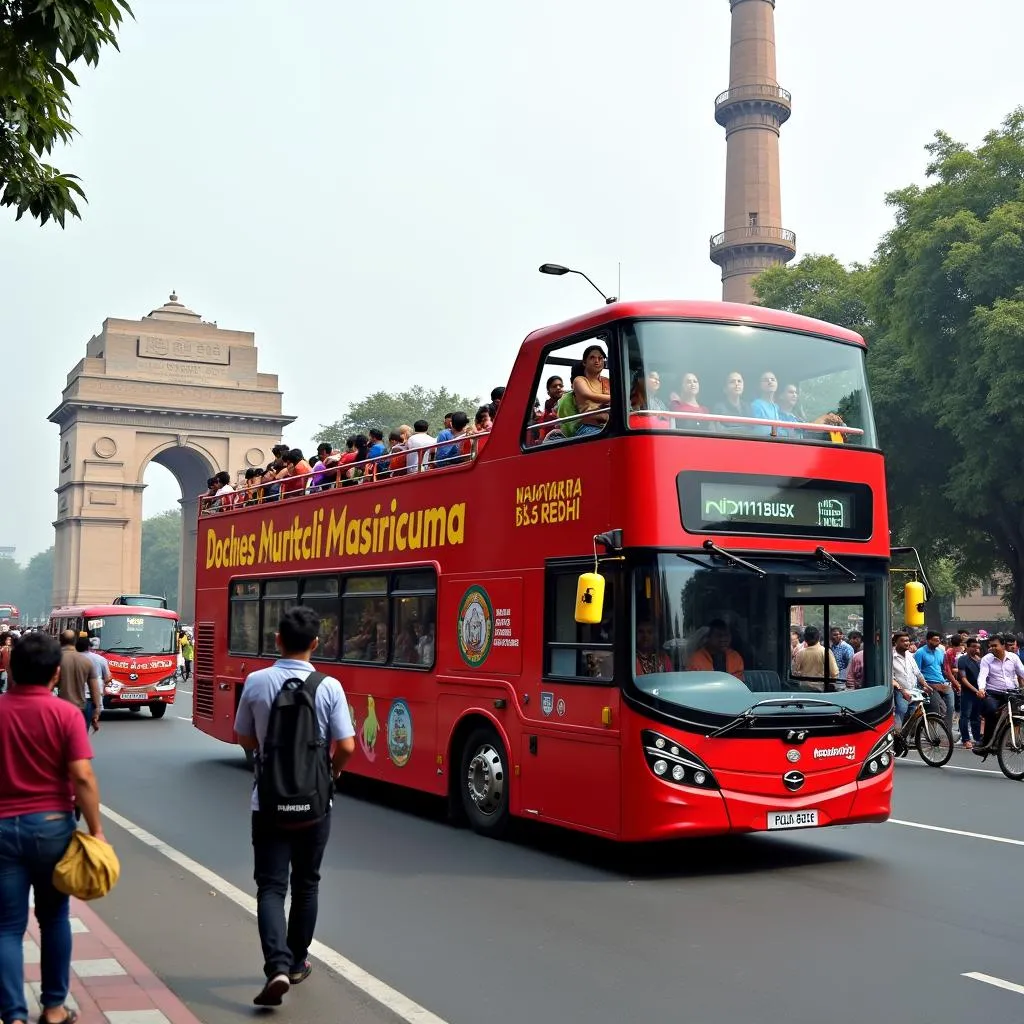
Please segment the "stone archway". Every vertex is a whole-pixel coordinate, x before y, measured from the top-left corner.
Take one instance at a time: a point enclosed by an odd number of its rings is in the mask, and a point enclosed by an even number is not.
[[[109,602],[116,594],[138,592],[141,578],[141,524],[145,466],[154,461],[170,470],[182,488],[183,538],[179,585],[179,611],[186,622],[193,616],[197,496],[205,490],[207,478],[222,469],[239,476],[248,467],[266,463],[283,430],[295,418],[282,415],[277,376],[259,372],[253,333],[220,329],[181,304],[173,293],[168,303],[138,320],[109,319],[87,345],[86,357],[70,372],[61,403],[48,418],[60,426],[60,458],[54,568],[54,605]]]

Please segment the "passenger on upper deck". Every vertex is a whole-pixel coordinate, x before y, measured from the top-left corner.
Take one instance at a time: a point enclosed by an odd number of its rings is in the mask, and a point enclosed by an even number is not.
[[[670,407],[672,411],[690,413],[701,413],[708,414],[709,410],[698,402],[700,387],[699,379],[695,373],[687,372],[682,375],[680,393],[672,393]],[[703,430],[707,428],[707,422],[698,420],[674,420],[674,425],[681,429],[690,430]]]
[[[744,385],[744,380],[740,372],[734,371],[727,375],[723,388],[723,400],[715,405],[714,412],[719,415],[727,416],[750,417],[750,408],[743,399]],[[750,427],[744,424],[731,423],[718,423],[718,429],[725,432],[750,432]]]
[[[428,433],[429,425],[427,420],[420,419],[413,424],[414,432],[408,439],[406,444],[408,473],[414,473],[429,466],[433,449],[429,447],[435,443],[435,438]]]
[[[630,407],[629,426],[633,429],[668,429],[671,425],[670,419],[665,416],[659,416],[650,411],[649,397],[646,390],[647,378],[641,369],[633,374],[630,392]]]
[[[666,406],[664,402],[660,397],[660,389],[661,379],[659,371],[648,367],[646,378],[647,408],[658,411],[666,410]]]
[[[731,674],[742,682],[744,678],[744,662],[740,654],[731,647],[732,639],[731,630],[723,619],[713,619],[708,624],[708,632],[703,645],[691,657],[686,667],[688,671],[718,672]]]
[[[489,433],[492,427],[492,422],[488,405],[482,405],[476,410],[473,427],[471,432],[472,443],[475,448],[475,455],[480,455],[489,437]]]
[[[575,433],[577,437],[595,435],[602,432],[608,420],[607,409],[611,400],[609,379],[603,375],[606,362],[605,352],[600,345],[590,345],[584,350],[583,357],[584,373],[573,381],[572,391],[579,413],[595,413],[580,420]]]
[[[496,418],[506,389],[503,385],[492,389],[490,395],[491,401],[489,407],[490,416],[492,420]]]
[[[311,467],[305,459],[301,450],[292,448],[283,458],[285,470],[278,476],[281,481],[280,492],[282,497],[292,497],[301,495],[305,493],[311,471]]]
[[[780,419],[780,410],[775,400],[778,384],[776,375],[771,370],[765,370],[760,377],[760,396],[751,403],[751,415],[757,418],[776,421]],[[767,436],[777,436],[778,428],[765,425],[758,425],[752,428],[754,433]]]

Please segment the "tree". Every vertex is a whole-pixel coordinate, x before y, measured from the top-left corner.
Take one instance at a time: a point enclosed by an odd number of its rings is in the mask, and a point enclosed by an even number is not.
[[[950,560],[959,591],[1005,567],[1012,578],[1006,601],[1017,623],[1024,622],[1024,481],[1018,478],[1019,451],[1024,437],[1024,407],[1019,398],[1024,382],[1024,368],[1018,356],[1024,336],[1024,109],[1018,109],[973,152],[940,131],[929,146],[928,186],[911,186],[886,197],[896,212],[896,226],[883,237],[873,265],[846,270],[832,257],[807,257],[791,269],[777,268],[761,274],[754,286],[763,304],[825,318],[863,332],[869,341],[868,367],[880,440],[888,456],[890,501],[895,541],[919,546],[933,567],[941,557]]]
[[[882,331],[901,352],[916,384],[913,397],[919,416],[933,424],[936,463],[926,457],[917,475],[932,475],[932,485],[915,497],[915,520],[932,544],[958,552],[982,575],[1001,562],[1010,573],[1009,606],[1015,620],[1024,623],[1024,481],[1019,478],[1019,453],[1024,434],[1024,409],[1020,400],[1024,371],[1019,355],[1024,338],[1024,108],[1017,109],[973,151],[940,132],[929,146],[928,187],[910,186],[887,197],[896,212],[896,224],[879,245],[876,310]],[[943,509],[940,517],[931,502],[941,495]]]
[[[23,571],[22,610],[29,618],[47,618],[53,606],[54,565],[54,548],[52,544],[48,549],[33,556]]]
[[[143,593],[166,596],[169,609],[178,607],[178,581],[181,556],[182,525],[180,511],[176,508],[143,520],[141,550],[141,588]]]
[[[371,427],[379,427],[385,434],[403,424],[411,425],[421,418],[426,420],[434,434],[442,428],[444,416],[449,412],[460,410],[466,412],[471,421],[481,402],[477,399],[460,396],[445,389],[430,390],[418,385],[406,391],[398,393],[378,392],[350,404],[344,416],[336,422],[320,426],[320,438],[342,448],[346,438],[358,433],[366,433]]]
[[[117,46],[116,34],[125,14],[133,16],[127,0],[0,0],[0,201],[0,205],[16,208],[19,221],[27,211],[43,225],[51,218],[64,227],[66,215],[81,217],[74,197],[86,199],[76,175],[64,173],[40,159],[51,153],[56,143],[69,144],[77,130],[70,121],[69,87],[78,85],[70,66],[79,61],[95,66],[104,45]]]

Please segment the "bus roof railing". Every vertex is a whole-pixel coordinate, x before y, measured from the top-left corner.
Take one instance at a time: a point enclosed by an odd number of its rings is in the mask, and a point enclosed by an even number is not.
[[[839,433],[850,436],[863,436],[864,431],[860,428],[846,426],[798,421],[781,420],[710,413],[697,413],[659,409],[630,410],[629,417],[638,416],[656,418],[670,418],[674,420],[710,422],[726,424],[741,424],[747,426],[765,426],[791,430],[806,430],[824,433]],[[601,415],[600,411],[592,410],[571,416],[545,420],[530,424],[525,428],[529,431],[547,431],[561,424]]]
[[[411,450],[402,450],[347,463],[336,462],[322,470],[277,479],[269,484],[281,481],[303,481],[302,486],[279,493],[268,501],[287,500],[344,486],[340,473],[362,468],[365,475],[351,483],[374,483],[392,479],[392,472],[385,464],[395,457],[414,455],[418,458],[415,468],[406,467],[394,471],[394,477],[412,475],[428,470],[433,472],[457,469],[473,462],[478,454],[478,440],[491,435],[489,430],[452,438],[417,447]],[[222,507],[216,495],[202,494],[199,498],[199,515],[221,514],[236,508],[248,507],[253,503],[236,498],[226,507]],[[443,458],[440,463],[428,456],[424,459],[424,453],[436,453],[437,449],[452,446],[459,447],[469,441],[470,450]],[[330,482],[311,489],[310,485],[314,476],[331,477]],[[236,490],[235,495],[244,496],[248,489]]]

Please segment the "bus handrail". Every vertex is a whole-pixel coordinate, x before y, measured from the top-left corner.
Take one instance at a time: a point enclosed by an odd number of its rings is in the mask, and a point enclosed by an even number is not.
[[[414,454],[418,456],[416,469],[407,467],[395,471],[395,477],[415,474],[428,470],[434,471],[455,469],[469,464],[478,456],[478,440],[491,434],[489,430],[435,442],[429,445],[419,446],[411,451],[406,449],[343,464],[338,462],[321,471],[314,471],[284,478],[289,481],[303,480],[302,486],[283,492],[279,491],[277,496],[269,501],[287,500],[342,487],[342,479],[338,476],[341,472],[361,467],[373,470],[372,476],[364,476],[360,483],[372,483],[391,478],[388,467],[384,467],[386,475],[378,478],[377,469],[392,458]],[[201,494],[198,498],[200,516],[230,511],[236,508],[248,507],[251,502],[239,500],[239,496],[246,496],[248,489],[244,488],[235,491],[228,507],[221,507],[219,498],[215,495]],[[442,447],[461,444],[470,441],[470,451],[444,459],[439,465],[434,458],[425,458],[423,453],[432,453]],[[309,486],[314,476],[329,476],[334,479],[327,485],[320,484],[312,491]],[[260,483],[259,487],[268,486]]]
[[[701,421],[711,421],[719,423],[767,426],[790,430],[810,430],[826,433],[839,433],[851,436],[863,436],[864,429],[840,425],[781,420],[711,413],[691,412],[655,409],[630,410],[630,416],[644,416]]]
[[[670,418],[678,420],[713,421],[717,423],[732,423],[776,427],[789,430],[814,430],[820,432],[834,432],[852,436],[863,436],[863,429],[854,427],[797,421],[788,421],[710,413],[696,413],[663,409],[630,410],[629,416],[644,416]],[[549,430],[561,424],[575,421],[602,414],[598,411],[590,411],[556,419],[551,419],[529,424],[526,429],[530,431]]]

